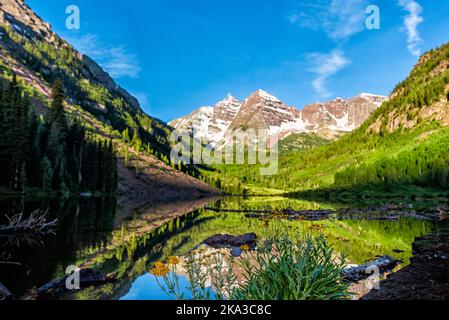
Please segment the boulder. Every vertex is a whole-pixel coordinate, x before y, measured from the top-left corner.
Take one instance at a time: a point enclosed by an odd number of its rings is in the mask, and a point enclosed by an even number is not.
[[[236,246],[239,247],[245,245],[251,246],[254,245],[257,239],[257,238],[256,234],[252,233],[248,233],[246,234],[240,235],[235,237],[232,243]]]
[[[207,245],[216,249],[221,248],[231,248],[235,247],[239,248],[244,245],[248,245],[250,247],[254,247],[257,239],[257,235],[253,233],[249,233],[241,235],[234,236],[226,234],[221,234],[213,235],[202,242]]]
[[[233,247],[230,252],[232,256],[238,258],[236,257],[240,257],[242,255],[243,251],[241,248],[237,247]]]

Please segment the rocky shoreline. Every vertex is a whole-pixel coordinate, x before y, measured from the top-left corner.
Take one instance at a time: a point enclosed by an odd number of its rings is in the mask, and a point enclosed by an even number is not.
[[[448,219],[449,215],[449,208],[443,208],[441,207],[422,210],[415,210],[411,207],[406,206],[388,205],[383,206],[362,208],[343,208],[335,210],[330,209],[322,210],[296,210],[288,208],[281,210],[270,210],[272,209],[258,210],[226,209],[207,207],[204,209],[207,210],[222,213],[240,213],[245,214],[245,217],[252,218],[281,218],[289,220],[298,220],[317,221],[333,219],[344,220],[397,220],[403,218],[407,218],[431,221],[444,221]]]
[[[360,300],[449,300],[449,231],[441,232],[418,238],[413,245],[413,250],[414,256],[411,260],[411,264],[395,273],[388,276],[387,279],[381,282],[379,290],[373,290]]]

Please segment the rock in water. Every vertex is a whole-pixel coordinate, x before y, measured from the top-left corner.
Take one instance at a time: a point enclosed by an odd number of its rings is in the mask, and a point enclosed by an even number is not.
[[[240,257],[242,255],[243,251],[241,248],[237,247],[233,247],[230,252],[233,257]]]
[[[80,272],[80,283],[82,287],[99,284],[105,283],[107,281],[106,276],[102,274],[102,273],[92,269],[82,269]]]
[[[248,245],[250,247],[254,247],[257,239],[257,235],[253,233],[250,233],[241,235],[237,236],[234,236],[226,234],[220,234],[214,235],[210,237],[203,242],[204,243],[209,246],[217,249],[220,248],[225,248],[240,247],[244,245]]]
[[[245,245],[251,246],[254,245],[257,239],[257,238],[256,234],[252,233],[246,233],[248,234],[241,235],[234,238],[233,243],[234,245],[239,247]]]
[[[216,248],[221,248],[230,246],[230,245],[235,237],[231,235],[225,234],[218,234],[210,237],[205,240],[204,243],[211,247]]]

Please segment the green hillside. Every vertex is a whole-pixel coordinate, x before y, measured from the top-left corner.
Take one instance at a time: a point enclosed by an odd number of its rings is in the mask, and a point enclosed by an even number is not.
[[[280,153],[287,153],[307,149],[309,149],[327,144],[329,141],[313,133],[299,133],[297,134],[292,134],[281,140],[278,145]]]
[[[111,194],[117,191],[117,180],[116,155],[111,141],[94,138],[86,134],[85,130],[76,117],[68,121],[64,109],[64,94],[60,80],[56,80],[52,90],[52,104],[46,117],[38,116],[34,108],[30,104],[29,96],[23,90],[15,75],[11,82],[0,83],[0,150],[0,185],[12,190],[29,193],[58,191],[65,192],[99,192],[103,194]]]

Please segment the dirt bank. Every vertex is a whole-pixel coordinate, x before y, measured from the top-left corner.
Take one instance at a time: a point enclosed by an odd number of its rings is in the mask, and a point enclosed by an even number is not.
[[[223,195],[222,191],[211,187],[205,183],[176,170],[156,159],[152,157],[143,155],[139,155],[138,160],[132,159],[126,166],[123,159],[118,158],[119,191],[118,204],[121,209],[118,219],[127,217],[137,212],[149,212],[146,208],[155,207],[172,207],[179,203],[184,203]],[[207,202],[201,201],[204,206]]]
[[[397,272],[392,274],[385,280],[380,283],[380,289],[372,291],[363,297],[362,300],[449,300],[449,231],[445,231],[423,237],[417,238],[413,246],[414,257],[411,260],[411,264]]]

